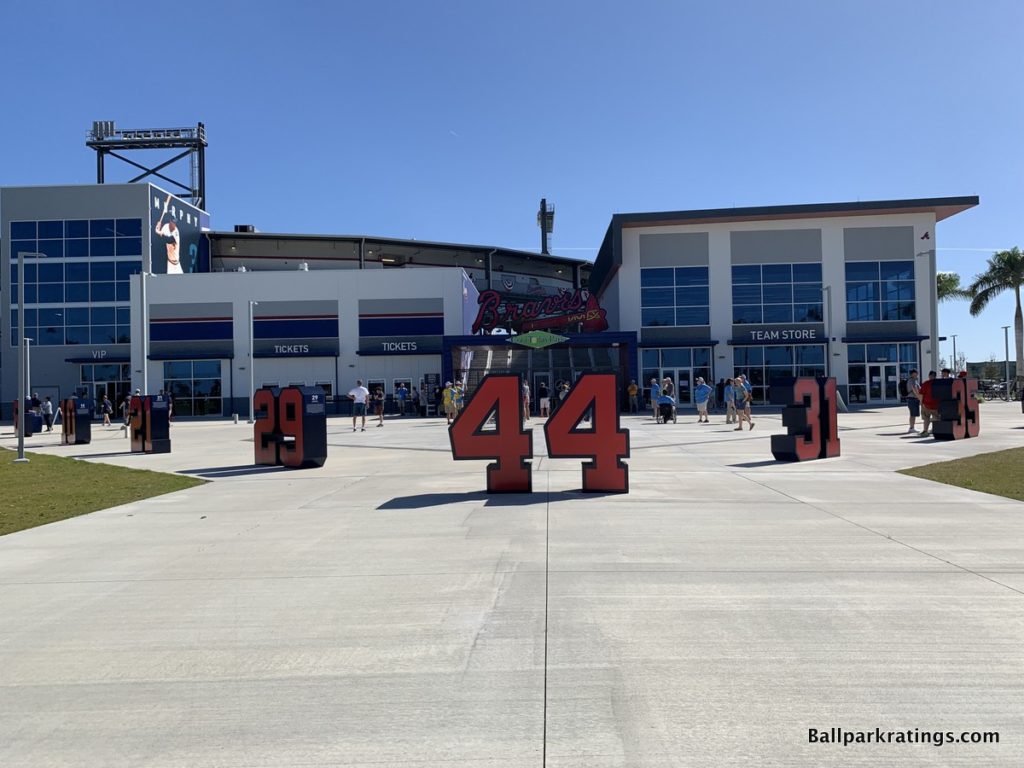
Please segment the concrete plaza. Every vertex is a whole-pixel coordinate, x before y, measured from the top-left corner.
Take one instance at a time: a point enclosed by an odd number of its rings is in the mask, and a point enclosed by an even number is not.
[[[842,457],[800,465],[773,462],[768,437],[782,431],[778,412],[755,413],[756,430],[735,433],[719,413],[704,427],[685,411],[675,426],[627,416],[632,448],[629,495],[581,495],[579,461],[547,459],[540,422],[534,420],[534,494],[487,497],[483,462],[453,462],[443,419],[389,418],[385,427],[353,433],[350,419],[331,417],[327,466],[301,471],[253,466],[252,427],[243,423],[176,423],[171,455],[131,455],[119,429],[96,428],[89,446],[60,446],[58,433],[28,439],[29,450],[213,479],[206,485],[0,538],[0,765],[9,768],[60,766],[373,766],[612,768],[620,766],[1024,766],[1024,503],[895,474],[895,469],[1024,445],[1020,403],[984,403],[981,437],[947,444],[907,435],[905,408],[840,413]],[[999,732],[999,744],[809,744],[810,730]],[[8,426],[0,445],[15,443]]]

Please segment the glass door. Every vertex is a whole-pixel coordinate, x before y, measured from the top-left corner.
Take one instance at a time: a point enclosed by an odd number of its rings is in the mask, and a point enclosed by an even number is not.
[[[868,366],[868,402],[884,404],[897,404],[899,400],[898,384],[899,380],[898,365],[893,363],[873,364]]]
[[[674,369],[662,369],[661,374],[660,382],[664,388],[664,381],[666,377],[671,380],[673,387],[673,396],[678,404],[688,404],[692,402],[692,373],[690,368],[676,368]]]

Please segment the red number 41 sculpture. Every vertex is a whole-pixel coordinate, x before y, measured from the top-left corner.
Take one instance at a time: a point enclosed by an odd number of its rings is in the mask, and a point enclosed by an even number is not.
[[[543,428],[548,454],[553,458],[584,458],[582,488],[584,492],[628,493],[628,466],[621,461],[630,456],[628,430],[620,429],[615,376],[611,374],[586,374],[581,376]],[[520,377],[513,375],[488,375],[481,382],[475,394],[450,427],[449,434],[453,458],[457,460],[496,459],[487,468],[487,493],[531,492],[532,430],[523,429],[523,403]],[[494,418],[494,429],[484,429],[492,414]]]

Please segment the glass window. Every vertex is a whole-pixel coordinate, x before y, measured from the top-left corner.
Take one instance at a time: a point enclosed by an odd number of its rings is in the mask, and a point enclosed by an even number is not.
[[[790,346],[767,346],[763,348],[764,350],[764,361],[767,366],[791,366],[793,362],[793,348]]]
[[[645,349],[641,351],[641,356],[642,366],[645,368],[660,368],[659,351],[656,349]]]
[[[118,307],[116,310],[116,320],[118,325],[126,325],[130,324],[130,307]]]
[[[673,288],[641,288],[641,298],[642,306],[647,307],[669,307],[674,306]]]
[[[96,344],[111,344],[116,343],[116,334],[114,326],[101,326],[93,325],[90,332],[91,343]]]
[[[113,219],[100,219],[90,221],[90,238],[113,238],[115,235],[115,224]]]
[[[797,283],[806,282],[815,282],[820,283],[822,280],[822,269],[820,261],[812,263],[797,263],[792,265],[793,273],[793,281]]]
[[[862,363],[866,361],[865,350],[865,346],[861,344],[852,344],[847,346],[848,362],[857,362]]]
[[[69,258],[88,258],[89,254],[89,241],[86,239],[70,239],[65,241],[65,256]]]
[[[84,220],[69,220],[65,222],[65,237],[70,238],[89,238],[89,222]]]
[[[130,300],[130,284],[126,282],[116,282],[116,301],[121,301],[126,302]]]
[[[771,283],[792,283],[792,266],[789,264],[767,264],[762,266],[762,282],[766,284]]]
[[[693,367],[698,368],[696,367],[706,368],[710,366],[710,358],[711,352],[708,347],[692,348]],[[710,372],[704,375],[706,380],[710,383]]]
[[[12,240],[10,244],[10,250],[12,267],[16,267],[19,253],[35,253],[37,249],[35,240],[29,241],[22,241]],[[26,258],[26,264],[28,263]]]
[[[70,345],[73,344],[89,344],[89,326],[68,326],[65,331],[65,343]]]
[[[847,317],[850,321],[879,320],[913,320],[916,316],[914,301],[913,261],[889,261],[885,262],[847,262],[846,267],[846,293],[848,302],[864,302],[855,309],[848,304]]]
[[[793,287],[793,302],[811,302],[818,303],[822,302],[822,288],[820,283],[815,283],[811,284],[795,284]]]
[[[862,262],[858,261],[846,262],[845,266],[846,278],[847,282],[854,281],[877,281],[879,278],[879,263],[866,261]]]
[[[767,284],[763,286],[763,303],[767,304],[792,303],[793,299],[792,284]]]
[[[43,262],[38,265],[38,278],[39,282],[64,282],[64,264],[59,262],[55,263],[47,262]]]
[[[810,323],[819,322],[823,322],[823,304],[794,304],[793,310],[794,312],[794,322],[806,322]]]
[[[37,236],[37,223],[34,221],[22,221],[20,222],[11,222],[10,227],[10,236],[12,240],[19,239],[29,239],[34,240]]]
[[[164,379],[171,379],[191,378],[192,372],[192,366],[191,361],[169,361],[164,363]]]
[[[708,292],[707,287],[677,287],[675,290],[675,305],[684,307],[707,306],[708,302]]]
[[[641,310],[642,318],[642,325],[647,327],[662,326],[670,326],[674,324],[674,310],[671,307],[667,308],[644,308]]]
[[[911,261],[893,261],[891,262],[880,262],[880,280],[914,280],[914,263]]]
[[[90,293],[91,301],[96,302],[111,302],[115,300],[115,284],[111,282],[109,283],[92,283],[90,287]]]
[[[758,324],[763,322],[762,313],[762,307],[759,305],[755,306],[733,306],[733,324]]]
[[[767,304],[763,306],[763,322],[772,324],[789,323],[794,323],[793,306],[789,304],[779,305]]]
[[[91,309],[91,322],[93,325],[102,324],[114,324],[115,320],[115,309],[112,307],[100,307]]]
[[[141,272],[141,261],[120,261],[115,263],[115,278],[118,280],[128,280],[130,276]]]
[[[87,325],[90,323],[89,314],[89,310],[85,308],[68,308],[64,309],[68,325]]]
[[[65,265],[66,279],[69,281],[88,281],[89,277],[89,263],[68,263]]]
[[[897,345],[893,344],[870,344],[866,346],[867,360],[871,362],[897,362]]]
[[[710,325],[710,315],[708,307],[680,307],[676,309],[676,325],[681,326],[687,326]]]
[[[117,219],[115,226],[116,237],[141,237],[142,231],[142,223],[141,219],[135,218],[129,219]]]
[[[759,266],[755,265],[746,265],[744,266],[732,266],[732,281],[734,285],[739,284],[761,284],[761,271]]]
[[[90,253],[92,257],[113,257],[115,254],[115,240],[112,238],[93,238],[90,242]]]
[[[65,287],[66,289],[66,302],[89,302],[89,288],[88,283],[67,283]]]
[[[137,256],[142,254],[142,243],[141,238],[126,238],[122,237],[116,239],[116,254],[119,256]]]
[[[748,285],[744,284],[738,285],[734,284],[732,289],[733,291],[733,304],[761,304],[761,285]]]
[[[641,270],[641,287],[672,287],[674,278],[673,270],[670,268],[646,268]]]
[[[109,261],[95,261],[91,263],[91,280],[95,282],[98,281],[113,281],[115,278],[115,270],[114,263]]]
[[[214,361],[195,361],[193,364],[193,373],[196,378],[221,378],[221,363],[218,359]]]
[[[65,299],[64,296],[64,288],[63,284],[41,284],[38,288],[38,294],[37,299],[39,303],[63,303]]]
[[[707,286],[709,283],[708,276],[709,272],[707,267],[686,267],[684,268],[675,268],[675,286]]]
[[[37,248],[38,252],[44,254],[49,258],[64,258],[64,240],[39,240]]]
[[[690,348],[668,348],[662,350],[662,367],[667,368],[687,368],[691,367],[692,359]]]
[[[824,365],[825,361],[825,348],[821,345],[795,345],[796,356],[796,360],[799,365]]]
[[[880,310],[878,303],[851,303],[847,305],[847,320],[863,322],[870,321],[875,321],[879,319]]]
[[[45,238],[50,239],[63,239],[65,235],[64,230],[64,224],[63,220],[58,220],[54,221],[42,221],[38,222],[38,237],[41,239]]]
[[[40,308],[38,311],[38,325],[45,326],[64,325],[64,315],[61,309],[49,308]]]

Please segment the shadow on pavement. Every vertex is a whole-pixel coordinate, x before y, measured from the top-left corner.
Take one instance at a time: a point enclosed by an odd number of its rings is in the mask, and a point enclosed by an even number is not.
[[[403,509],[418,509],[470,501],[482,502],[489,507],[509,507],[539,505],[555,501],[563,501],[624,495],[617,493],[585,493],[581,491],[563,492],[554,492],[536,491],[532,493],[488,494],[485,490],[460,493],[431,493],[400,497],[396,497],[378,506],[378,510]]]
[[[251,465],[243,465],[220,467],[214,467],[180,470],[176,471],[177,474],[193,475],[210,478],[219,478],[282,472],[287,472],[290,468],[282,466],[267,466]]]
[[[756,468],[770,466],[777,466],[784,463],[793,463],[791,462],[784,462],[773,459],[763,461],[732,464],[727,465],[731,467],[752,468]]]

